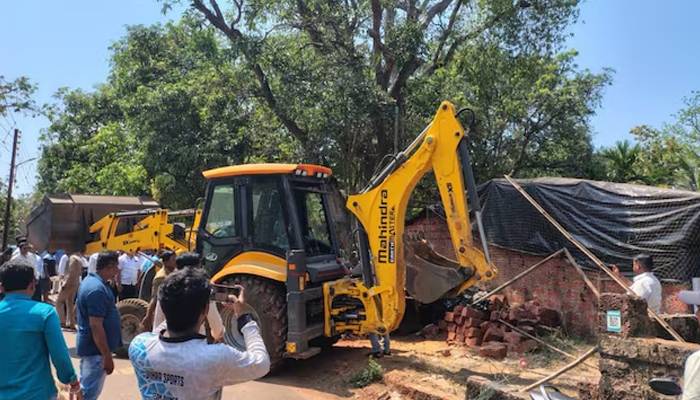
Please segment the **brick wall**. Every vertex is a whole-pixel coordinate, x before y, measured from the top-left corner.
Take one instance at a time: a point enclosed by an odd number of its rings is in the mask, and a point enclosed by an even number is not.
[[[538,299],[543,306],[560,311],[564,328],[570,334],[583,337],[593,337],[596,333],[598,304],[595,296],[565,258],[554,258],[505,289],[504,293],[511,303],[520,303],[532,299]],[[484,289],[488,290],[510,279],[527,268],[545,257],[500,248],[492,245],[490,249],[492,260],[499,270],[497,278],[487,284]],[[442,218],[435,214],[411,220],[406,229],[407,234],[421,234],[439,252],[453,259],[454,255],[446,224]],[[676,299],[675,292],[689,288],[688,284],[663,284],[663,294],[662,313],[688,313],[690,308]],[[596,271],[586,271],[587,275],[600,292],[622,292],[618,285],[602,272]]]

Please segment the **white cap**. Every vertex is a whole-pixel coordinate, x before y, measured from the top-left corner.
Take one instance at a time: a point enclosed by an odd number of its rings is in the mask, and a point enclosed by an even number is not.
[[[683,302],[690,305],[700,305],[700,291],[695,291],[683,290],[678,293],[678,298]]]

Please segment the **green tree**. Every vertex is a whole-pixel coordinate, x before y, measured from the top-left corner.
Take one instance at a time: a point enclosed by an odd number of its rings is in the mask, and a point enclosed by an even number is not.
[[[466,49],[458,55],[454,66],[431,78],[416,82],[411,87],[417,100],[410,114],[425,119],[432,110],[430,105],[438,102],[443,95],[475,110],[478,122],[470,137],[475,171],[479,180],[485,180],[508,173],[515,176],[561,175],[587,178],[593,154],[590,132],[589,120],[600,102],[602,88],[610,82],[610,70],[599,74],[576,70],[574,60],[576,53],[571,51],[549,56],[540,54],[513,54],[496,43],[486,41]]]
[[[220,10],[217,2],[195,2],[179,23],[133,28],[112,47],[112,67],[108,80],[93,93],[65,90],[58,94],[60,105],[54,109],[40,165],[40,188],[43,192],[75,190],[130,194],[152,194],[167,207],[190,207],[203,190],[202,169],[247,162],[315,162],[330,165],[348,192],[363,186],[384,156],[407,144],[428,123],[440,101],[446,98],[476,111],[478,123],[470,141],[479,181],[511,172],[520,177],[547,174],[587,175],[587,161],[592,157],[588,121],[598,104],[601,90],[610,80],[609,70],[599,74],[579,70],[574,63],[576,52],[562,50],[567,26],[576,19],[578,1],[541,0],[525,8],[510,1],[458,1],[333,3],[315,1],[275,2],[255,0],[243,3],[236,0],[228,10]],[[90,148],[107,149],[89,160]],[[134,146],[119,158],[118,147]],[[398,137],[394,137],[394,122],[398,121]]]
[[[632,144],[626,140],[624,141],[618,141],[613,147],[604,149],[600,154],[607,162],[607,179],[614,182],[630,182],[639,181],[642,176],[639,171],[639,167],[641,148],[639,144]]]
[[[700,188],[700,93],[692,92],[690,96],[684,98],[684,107],[676,114],[675,119],[672,123],[665,124],[660,128],[656,128],[645,125],[636,126],[630,131],[637,142],[636,160],[632,165],[633,172],[628,172],[628,176],[634,176],[635,180],[651,185],[671,187],[696,191]],[[601,154],[608,152],[616,153],[614,149],[605,149]],[[614,175],[614,171],[609,171]]]
[[[191,207],[197,198],[203,195],[203,169],[246,162],[256,143],[267,143],[264,135],[254,136],[243,129],[249,119],[266,119],[246,103],[247,77],[239,71],[219,45],[213,29],[203,28],[189,17],[179,23],[148,27],[138,26],[129,28],[127,36],[113,45],[112,71],[107,82],[92,93],[63,89],[58,95],[61,105],[53,109],[39,170],[39,189],[43,192],[57,191],[139,195],[152,194],[165,205],[173,208]]]
[[[31,112],[39,112],[40,108],[36,103],[33,97],[37,87],[32,83],[28,77],[23,76],[9,82],[4,76],[0,75],[0,117],[6,117],[9,113],[16,112],[22,113]]]
[[[194,0],[191,7],[227,38],[235,61],[246,68],[254,79],[257,99],[297,141],[308,161],[329,162],[351,191],[364,183],[383,156],[394,151],[394,114],[399,113],[399,144],[405,144],[426,125],[440,100],[447,98],[478,109],[480,120],[486,120],[483,137],[475,137],[472,145],[481,179],[512,171],[519,175],[569,171],[573,160],[577,174],[583,174],[582,160],[592,155],[587,123],[600,98],[600,89],[609,79],[608,72],[601,75],[577,72],[571,52],[559,55],[567,26],[577,18],[577,1],[556,0],[531,2],[442,0],[418,2],[414,1],[325,2],[312,0],[292,1],[234,1],[229,9],[222,9],[217,1]],[[504,116],[510,111],[518,111],[514,117]]]

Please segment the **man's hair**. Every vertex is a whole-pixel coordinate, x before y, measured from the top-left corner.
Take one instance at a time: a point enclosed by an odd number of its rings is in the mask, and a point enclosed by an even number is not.
[[[176,262],[178,270],[183,269],[187,267],[199,267],[201,264],[201,257],[199,253],[193,252],[187,252],[177,256]]]
[[[642,268],[648,271],[651,271],[653,267],[653,260],[651,256],[646,254],[640,254],[634,257],[634,261],[637,261]]]
[[[98,271],[103,269],[107,267],[113,263],[119,263],[119,257],[117,253],[113,251],[104,251],[99,253],[96,264],[96,270]]]
[[[0,282],[6,292],[20,290],[24,290],[29,287],[30,283],[34,281],[34,269],[23,261],[16,260],[12,260],[3,264],[0,268]]]
[[[165,250],[161,253],[160,257],[163,262],[165,262],[169,260],[171,258],[176,255],[176,253],[170,250]]]
[[[174,332],[184,332],[194,328],[200,316],[209,302],[210,294],[211,291],[208,278],[204,271],[200,269],[190,268],[186,268],[174,272],[168,275],[165,279],[159,290],[158,299],[167,322],[168,329]]]

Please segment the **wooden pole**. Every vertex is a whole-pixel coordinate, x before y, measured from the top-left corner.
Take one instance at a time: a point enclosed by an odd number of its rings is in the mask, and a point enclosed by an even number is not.
[[[544,259],[531,266],[514,277],[484,295],[472,300],[472,305],[480,302],[486,299],[490,296],[502,290],[513,283],[534,270],[544,264],[548,261],[558,256],[564,252],[564,249],[561,249],[554,253],[553,253]]]
[[[579,274],[589,288],[599,300],[600,297],[600,293],[587,276],[581,267],[578,265],[568,249],[564,248],[565,256],[569,262]]]
[[[530,390],[557,377],[570,370],[585,360],[597,351],[598,347],[595,346],[589,350],[573,361],[569,364],[552,374],[520,390],[520,392],[525,392]]]
[[[520,329],[504,320],[499,318],[497,321],[502,324],[506,326],[512,330],[537,342],[556,352],[561,354],[569,358],[575,359],[577,357],[572,354],[564,351],[525,331]],[[589,367],[598,370],[597,366],[585,363],[583,364]]]
[[[564,228],[545,210],[517,183],[509,176],[505,174],[505,179],[543,215],[558,231],[591,260],[612,279],[629,294],[636,296],[622,279],[616,275],[596,256],[588,249],[577,240]],[[653,310],[648,309],[648,313],[670,334],[679,342],[685,343],[685,340]]]

